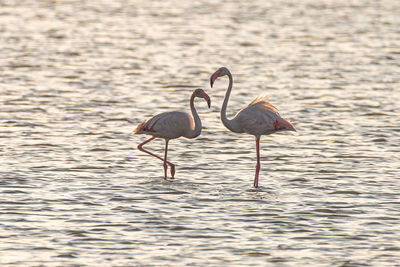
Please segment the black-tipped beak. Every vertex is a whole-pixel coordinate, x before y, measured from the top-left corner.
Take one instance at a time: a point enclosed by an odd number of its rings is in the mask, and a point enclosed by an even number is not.
[[[208,99],[207,102],[209,109],[211,106],[211,99]]]
[[[212,89],[215,80],[220,76],[221,70],[222,69],[218,69],[215,73],[211,75],[210,80],[210,85]]]

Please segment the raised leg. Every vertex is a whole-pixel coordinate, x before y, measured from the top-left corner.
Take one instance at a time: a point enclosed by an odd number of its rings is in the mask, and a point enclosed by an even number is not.
[[[143,152],[144,152],[161,160],[164,162],[164,165],[168,164],[169,165],[170,165],[171,170],[171,174],[172,178],[174,178],[175,170],[175,165],[170,162],[166,160],[167,150],[168,142],[166,139],[166,146],[165,155],[165,159],[162,158],[158,156],[151,152],[144,149],[143,146],[144,145],[155,139],[157,137],[151,137],[151,138],[138,145],[138,149]],[[166,170],[164,166],[164,173],[166,179]]]
[[[260,149],[259,145],[260,139],[259,137],[256,137],[256,143],[257,159],[256,170],[255,174],[254,183],[254,187],[257,188],[258,186],[258,180],[260,168]]]

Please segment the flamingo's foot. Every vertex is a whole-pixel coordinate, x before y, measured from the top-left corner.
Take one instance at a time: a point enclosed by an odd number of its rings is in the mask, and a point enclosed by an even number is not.
[[[258,188],[258,175],[257,175],[254,180],[254,184],[253,182],[254,188]]]
[[[254,188],[258,188],[258,177],[259,176],[255,177],[254,182],[253,186],[254,184]]]
[[[173,164],[172,163],[170,167],[172,168],[170,169],[172,180],[174,178],[175,172],[175,165]]]
[[[254,187],[254,188],[258,188],[258,177],[256,176],[254,180],[254,185],[253,183]]]

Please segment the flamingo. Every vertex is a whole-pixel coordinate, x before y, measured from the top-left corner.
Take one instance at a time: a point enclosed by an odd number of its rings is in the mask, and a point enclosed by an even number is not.
[[[255,136],[256,143],[257,161],[254,182],[254,187],[257,188],[260,169],[260,146],[259,144],[261,135],[268,135],[280,131],[296,131],[293,125],[288,120],[281,117],[277,109],[271,104],[266,101],[265,97],[258,97],[251,102],[248,106],[240,110],[233,119],[228,119],[226,116],[226,111],[233,83],[232,75],[228,69],[224,67],[220,67],[210,78],[210,84],[212,88],[215,81],[218,77],[227,75],[229,79],[229,85],[227,89],[221,110],[221,119],[224,126],[234,133],[247,133]]]
[[[156,115],[148,120],[139,124],[133,132],[135,134],[142,134],[151,135],[151,138],[138,145],[138,149],[143,152],[147,153],[163,161],[164,173],[164,179],[167,179],[167,164],[169,165],[172,178],[174,178],[175,172],[175,165],[168,161],[167,160],[167,153],[169,140],[178,138],[182,136],[191,139],[200,135],[202,127],[201,121],[194,106],[194,99],[197,97],[206,99],[209,109],[211,101],[209,96],[201,89],[197,89],[193,91],[190,100],[190,107],[194,119],[195,125],[193,128],[193,120],[191,116],[184,112],[176,111],[166,112]],[[164,159],[144,149],[143,146],[156,138],[165,138],[165,152]]]

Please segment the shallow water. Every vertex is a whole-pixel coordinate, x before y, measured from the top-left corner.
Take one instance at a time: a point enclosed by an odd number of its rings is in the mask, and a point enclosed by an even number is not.
[[[400,3],[396,1],[253,1],[249,3],[241,1],[27,1],[2,1],[0,15],[0,93],[0,139],[1,163],[0,178],[0,265],[5,266],[184,266],[306,266],[393,266],[400,256],[399,164],[400,140],[399,106],[400,100]],[[188,101],[193,88],[203,87],[213,99],[209,110],[203,100],[197,100],[196,105],[204,126],[201,136],[193,140],[181,139],[171,141],[169,158],[177,167],[176,180],[163,181],[162,163],[135,149],[147,137],[130,134],[138,123],[158,113],[178,109],[189,111]],[[255,142],[252,136],[230,133],[220,122],[219,111],[228,82],[225,78],[217,79],[213,89],[209,88],[209,77],[220,66],[227,66],[233,74],[234,86],[228,110],[229,117],[259,95],[265,94],[296,127],[299,134],[281,133],[261,138],[262,158],[259,189],[252,189],[255,165]],[[146,147],[161,155],[164,145],[163,140],[155,140]]]

